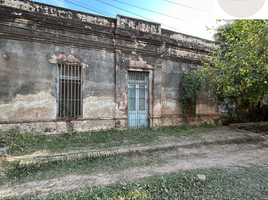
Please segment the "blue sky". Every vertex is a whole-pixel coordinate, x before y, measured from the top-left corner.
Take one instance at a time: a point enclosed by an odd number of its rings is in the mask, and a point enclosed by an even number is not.
[[[212,39],[212,35],[206,30],[206,26],[212,26],[215,21],[213,17],[213,0],[141,0],[72,0],[37,0],[37,2],[40,2],[66,8],[95,14],[100,15],[105,15],[114,19],[118,13],[119,14],[131,17],[142,19],[149,21],[154,21],[162,24],[162,28],[163,28],[191,35],[207,39]],[[79,4],[90,9],[84,8],[73,4]],[[142,9],[136,7],[138,7],[144,8]],[[96,10],[97,12],[92,11]]]

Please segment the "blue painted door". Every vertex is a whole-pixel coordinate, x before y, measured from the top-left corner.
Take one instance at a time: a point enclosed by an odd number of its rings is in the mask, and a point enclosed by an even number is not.
[[[141,73],[139,73],[129,72],[128,77],[128,128],[133,129],[148,128],[148,79],[147,74]]]

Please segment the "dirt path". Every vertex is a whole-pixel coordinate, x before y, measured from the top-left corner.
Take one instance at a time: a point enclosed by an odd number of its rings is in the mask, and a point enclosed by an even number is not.
[[[129,168],[122,171],[117,171],[115,168],[108,172],[94,173],[90,175],[84,174],[76,175],[78,174],[72,174],[47,180],[26,183],[0,189],[0,195],[13,195],[35,193],[43,196],[52,193],[56,193],[82,189],[89,188],[93,186],[113,184],[120,181],[125,182],[151,176],[157,174],[164,174],[174,172],[178,172],[182,170],[187,170],[203,168],[226,168],[235,169],[241,166],[247,166],[255,164],[264,166],[268,166],[268,141],[263,142],[242,144],[210,145],[202,145],[198,147],[187,148],[179,147],[172,150],[162,151],[158,151],[151,153],[143,153],[140,155],[132,155],[131,158],[135,162],[139,163],[138,167]],[[149,159],[153,161],[151,165],[145,165],[141,163]]]

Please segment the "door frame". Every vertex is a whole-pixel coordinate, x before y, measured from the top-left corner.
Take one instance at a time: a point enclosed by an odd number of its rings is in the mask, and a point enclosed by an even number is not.
[[[149,127],[149,108],[148,87],[148,73],[134,72],[130,72],[129,70],[128,75],[128,124],[128,128],[134,129],[138,129],[147,128]],[[143,79],[131,79],[131,77],[138,77],[142,78],[143,76]],[[131,91],[133,92],[131,97],[130,98]],[[134,97],[134,101],[130,102]],[[142,104],[141,99],[144,99]],[[144,104],[142,107],[143,102]]]
[[[126,67],[126,76],[127,82],[126,80],[127,90],[128,92],[128,73],[131,72],[143,73],[147,73],[148,81],[148,127],[151,128],[152,128],[153,124],[153,96],[152,91],[153,73],[153,68],[147,68],[139,67],[130,66]],[[128,114],[127,116],[127,121],[128,119]],[[129,126],[128,124],[127,128]],[[128,95],[127,98],[128,100]],[[128,108],[128,105],[127,106]]]

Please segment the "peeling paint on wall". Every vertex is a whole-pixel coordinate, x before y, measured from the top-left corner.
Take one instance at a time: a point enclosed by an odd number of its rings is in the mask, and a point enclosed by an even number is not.
[[[128,72],[140,72],[148,74],[148,97],[149,113],[148,118],[151,128],[166,125],[199,124],[207,120],[213,120],[218,118],[220,111],[218,101],[215,95],[202,94],[196,103],[197,116],[188,116],[187,120],[182,119],[181,112],[177,102],[180,83],[183,74],[193,73],[202,66],[202,61],[206,61],[210,58],[208,54],[214,50],[217,43],[210,41],[160,28],[161,24],[119,15],[114,19],[66,9],[30,1],[18,0],[1,0],[0,5],[0,16],[1,20],[0,29],[0,71],[0,82],[2,90],[0,90],[0,129],[6,129],[18,124],[26,131],[42,131],[47,127],[52,131],[66,131],[68,127],[73,127],[75,131],[83,131],[113,128],[124,129],[128,127]],[[81,118],[76,118],[61,119],[57,118],[58,74],[56,64],[82,66],[82,105],[83,110]]]
[[[153,69],[152,65],[146,63],[148,62],[146,60],[145,62],[141,56],[137,56],[138,59],[134,59],[136,60],[132,59],[130,62],[130,66],[133,67],[139,67],[144,68]]]
[[[52,59],[49,59],[50,63],[58,64],[71,65],[75,65],[82,66],[84,68],[89,66],[89,65],[83,62],[82,62],[77,58],[73,55],[71,54],[68,56],[64,55],[66,54],[61,54],[57,56],[54,53],[52,56]]]
[[[90,23],[97,24],[101,25],[106,26],[114,27],[114,24],[108,21],[107,19],[95,16],[92,16],[85,14],[78,13],[77,15],[79,19],[80,20],[84,22],[88,22]]]
[[[179,104],[177,100],[169,99],[167,100],[165,105],[162,104],[162,111],[161,111],[162,113],[160,114],[165,115],[179,115],[181,114],[181,110],[179,106]]]
[[[31,1],[24,1],[16,0],[8,1],[10,0],[6,0],[1,2],[1,6],[2,5],[19,9],[32,12],[39,12],[39,13],[62,18],[68,19],[72,19],[76,17],[81,21],[106,26],[114,27],[114,23],[108,20],[110,18],[103,17],[96,15],[75,11],[68,10],[63,8],[55,7],[49,5]],[[18,16],[22,15],[21,13],[17,12],[10,13]]]
[[[12,102],[5,104],[0,104],[0,114],[1,112],[0,119],[1,121],[16,120],[22,120],[43,119],[55,119],[56,117],[56,98],[54,97],[50,94],[41,92],[41,93],[34,95],[28,94],[30,95],[17,95],[13,100],[12,98]]]
[[[83,99],[83,117],[86,118],[112,118],[114,117],[115,109],[115,99],[110,97],[98,97],[92,96],[94,97],[87,97]]]
[[[121,117],[127,117],[127,105],[128,107],[127,98],[127,92],[124,92],[122,95],[123,101],[116,102],[116,108],[115,106],[116,112],[116,116]]]
[[[138,31],[141,31],[156,34],[161,34],[161,24],[152,22],[147,22],[143,20],[139,20],[134,18],[127,17],[120,15],[118,15],[116,16],[117,20],[117,26],[118,28],[131,29]]]
[[[74,123],[74,130],[79,131],[85,132],[86,131],[96,131],[110,129],[115,127],[115,122],[114,120],[110,120],[106,119],[108,120],[91,120],[75,121],[71,122]]]

